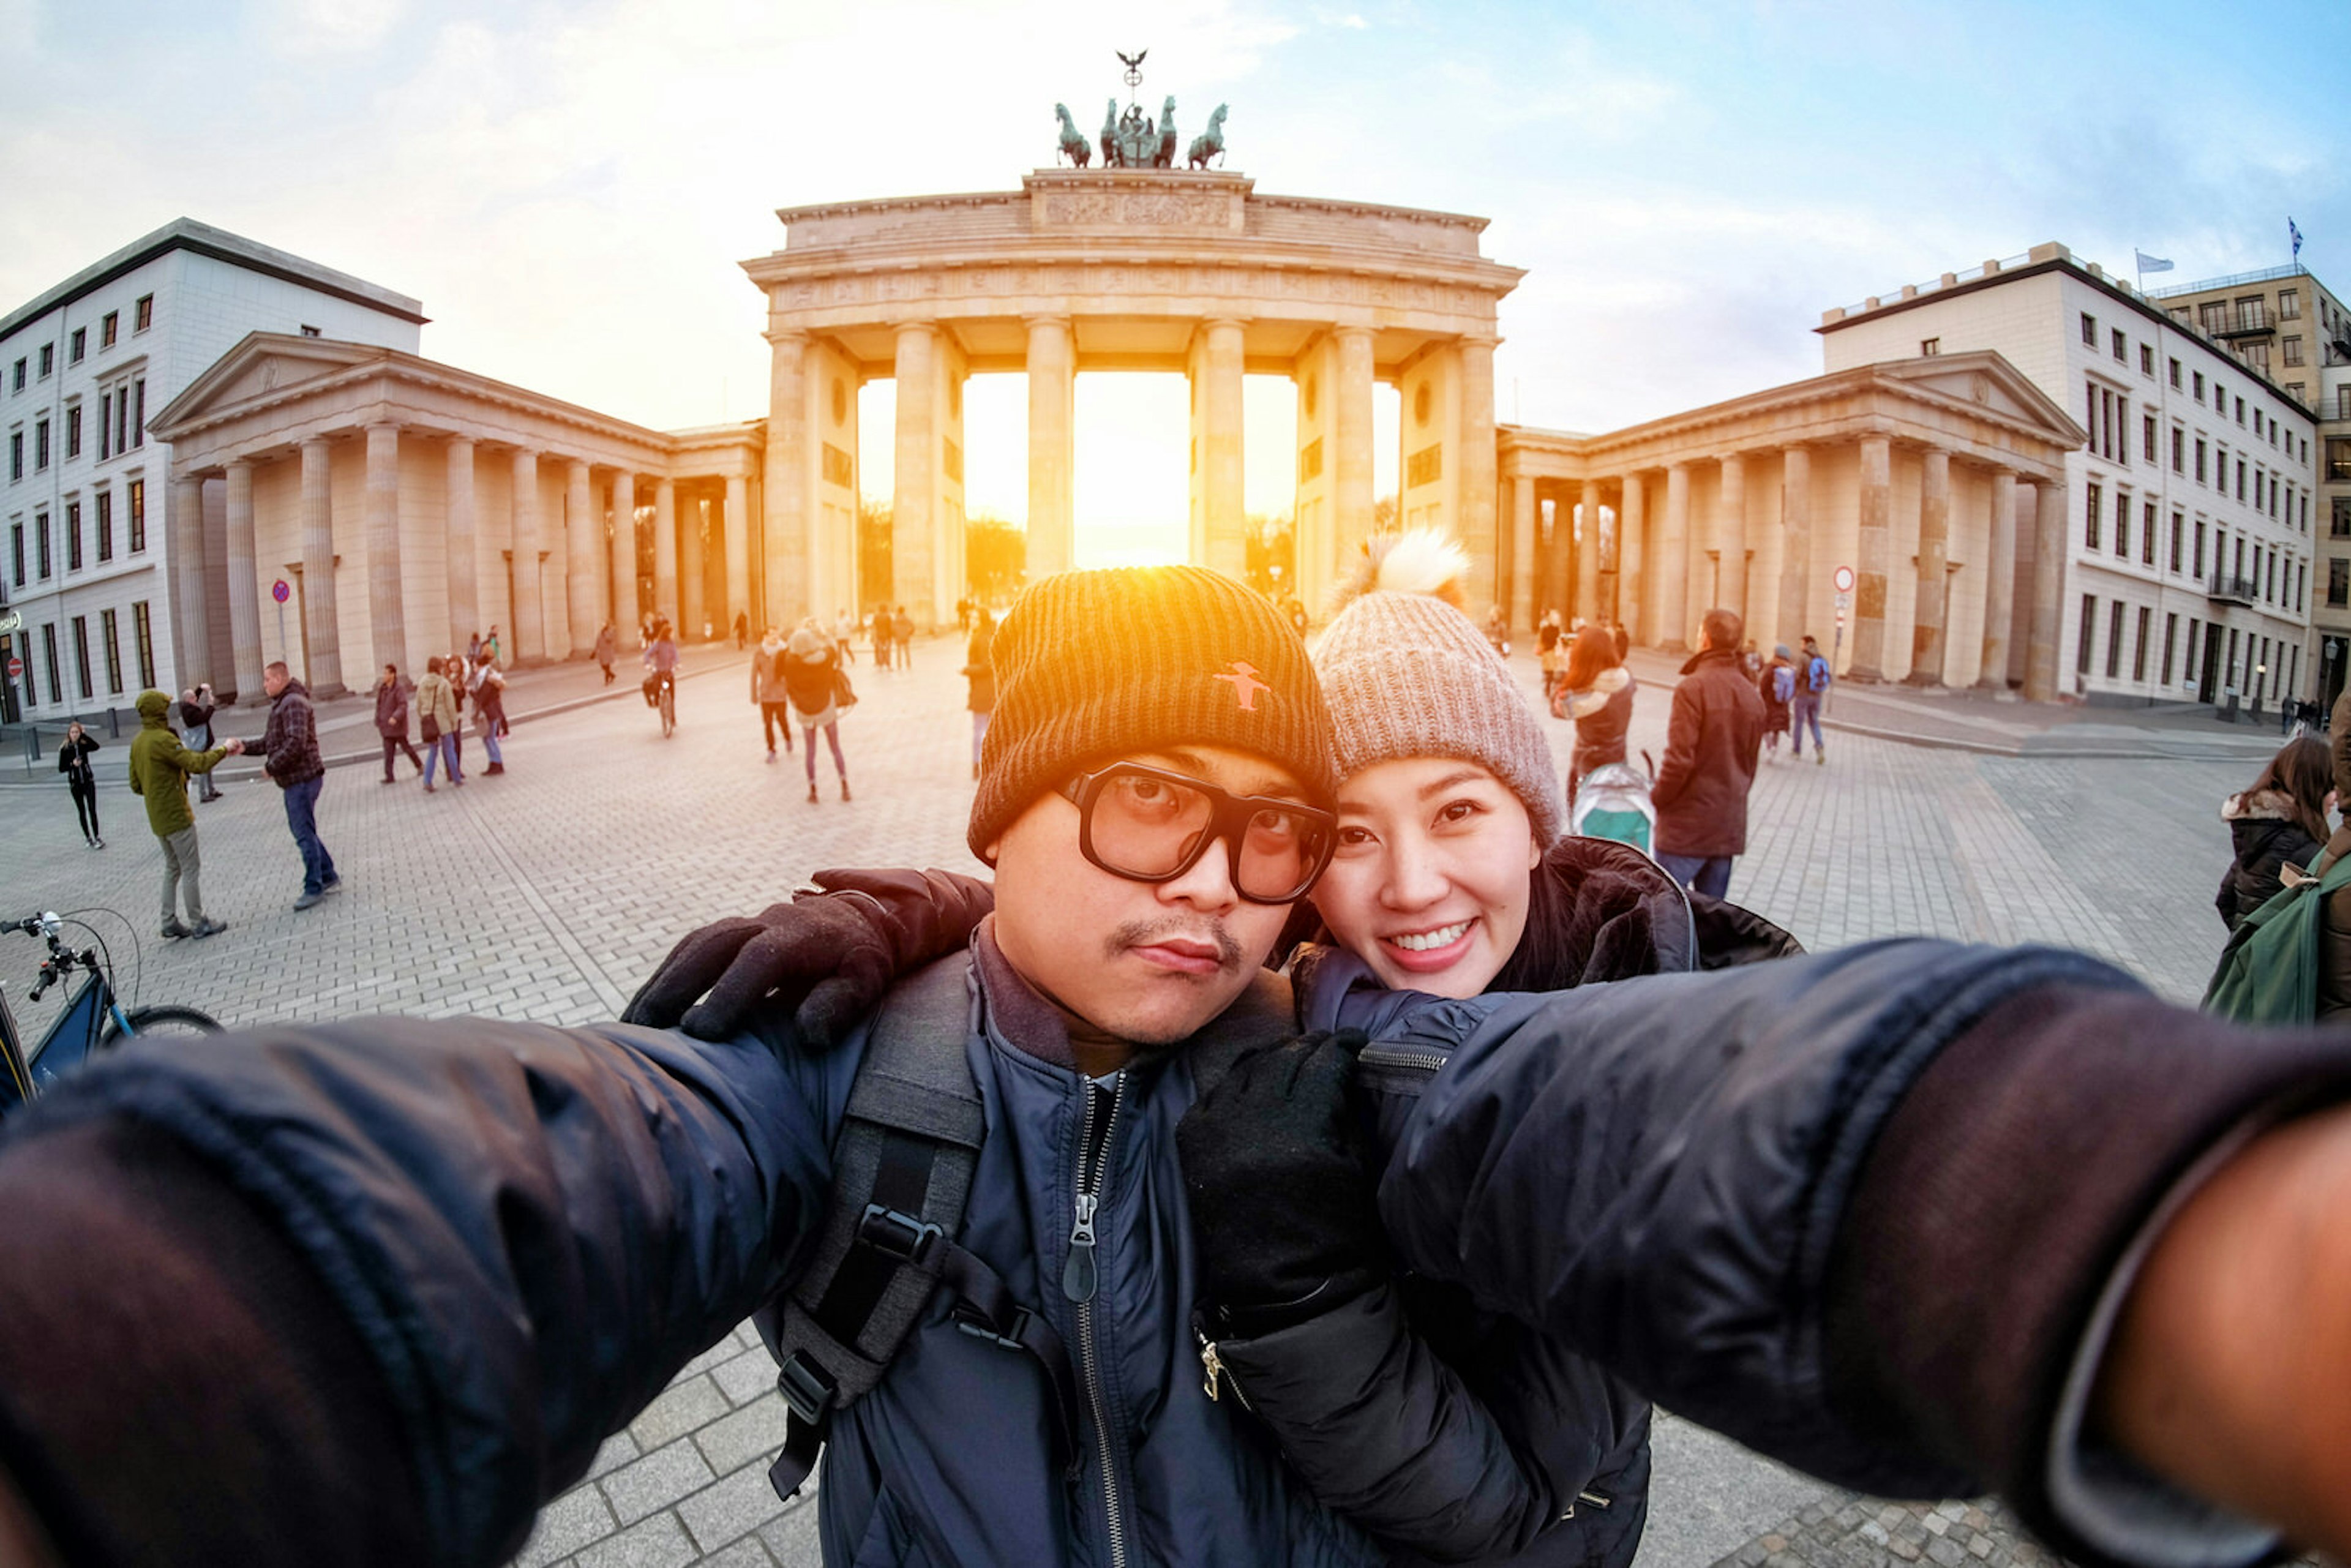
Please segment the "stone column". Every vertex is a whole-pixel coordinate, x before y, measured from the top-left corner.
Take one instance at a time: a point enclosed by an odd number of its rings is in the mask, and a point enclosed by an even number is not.
[[[1374,378],[1374,334],[1370,329],[1357,326],[1333,328],[1337,385],[1332,390],[1336,447],[1332,477],[1334,559],[1325,568],[1343,571],[1371,531],[1374,497],[1373,399]],[[1318,615],[1323,607],[1314,604],[1310,610]]]
[[[936,326],[917,321],[898,326],[895,336],[895,459],[893,531],[893,602],[904,602],[918,624],[929,624],[934,591],[934,560],[939,520],[935,512],[941,456],[936,426],[938,360]]]
[[[654,553],[653,612],[670,622],[679,641],[684,640],[684,629],[680,612],[674,483],[666,476],[655,480],[653,533]]]
[[[1236,579],[1245,576],[1247,526],[1245,508],[1243,408],[1244,322],[1222,318],[1207,320],[1202,361],[1202,453],[1206,534],[1204,564]]]
[[[1509,609],[1510,626],[1531,634],[1541,611],[1537,604],[1537,586],[1540,570],[1536,555],[1537,511],[1533,478],[1521,473],[1513,478],[1511,576],[1511,601]]]
[[[567,461],[565,511],[567,605],[569,657],[586,658],[591,652],[601,618],[601,596],[598,593],[597,563],[600,552],[601,509],[595,505],[590,465],[584,459],[573,458]]]
[[[1073,561],[1074,494],[1074,348],[1071,323],[1064,315],[1028,318],[1027,371],[1029,395],[1029,514],[1027,527],[1027,570],[1029,581],[1069,569]]]
[[[1891,444],[1887,436],[1864,436],[1859,443],[1859,505],[1854,651],[1847,673],[1850,678],[1868,683],[1884,679],[1887,579],[1890,564]]]
[[[2030,486],[2036,495],[2032,615],[2028,638],[2023,695],[2027,701],[2053,702],[2058,693],[2063,581],[2066,542],[2066,487],[2063,480]]]
[[[1492,602],[1496,587],[1498,487],[1493,361],[1497,340],[1488,336],[1463,338],[1459,350],[1459,402],[1458,501],[1461,539],[1482,585],[1472,591],[1473,608],[1480,619]]]
[[[1783,454],[1782,519],[1783,531],[1782,566],[1777,602],[1776,641],[1798,649],[1801,637],[1812,630],[1804,624],[1809,613],[1812,565],[1812,482],[1809,448],[1791,445]]]
[[[1603,613],[1600,591],[1601,567],[1600,527],[1601,492],[1598,479],[1587,478],[1582,486],[1575,552],[1574,616],[1592,622]]]
[[[341,695],[345,689],[340,662],[340,630],[337,608],[330,476],[330,446],[325,439],[312,438],[300,444],[304,624],[308,655],[301,662],[304,682],[315,697]]]
[[[1617,573],[1614,613],[1633,643],[1638,643],[1648,632],[1648,622],[1644,619],[1641,589],[1647,571],[1645,482],[1639,474],[1628,474],[1622,478],[1617,528]]]
[[[1721,458],[1715,537],[1718,558],[1717,587],[1714,604],[1706,608],[1724,608],[1744,620],[1747,616],[1747,565],[1748,539],[1746,494],[1743,456],[1735,454]]]
[[[1914,611],[1912,666],[1906,681],[1911,685],[1943,685],[1947,635],[1950,490],[1949,453],[1931,447],[1923,454],[1919,542],[1917,561],[1917,583]]]
[[[615,474],[611,482],[611,579],[612,585],[612,618],[618,643],[624,649],[640,630],[643,612],[640,596],[635,516],[636,486],[635,475],[622,470]]]
[[[681,644],[692,640],[708,640],[705,628],[709,618],[707,601],[707,560],[705,532],[705,510],[702,497],[689,496],[679,520],[679,565],[681,622],[678,629]]]
[[[1992,479],[1991,524],[1988,531],[1987,574],[1980,688],[2005,693],[2012,629],[2017,477],[2012,471],[1996,470]]]
[[[1659,580],[1659,606],[1656,632],[1659,648],[1673,652],[1685,651],[1689,632],[1688,587],[1693,554],[1689,535],[1688,465],[1678,463],[1667,465],[1666,494],[1659,534],[1659,558],[1656,568]]]
[[[253,465],[248,460],[232,460],[226,466],[226,587],[235,655],[234,668],[237,695],[242,704],[259,700],[262,695],[262,649],[256,534],[253,504]]]
[[[731,635],[736,618],[741,614],[748,624],[750,610],[750,553],[747,475],[730,475],[726,481],[723,520],[726,578],[724,610],[727,635]]]
[[[176,620],[180,653],[177,678],[182,689],[214,678],[210,665],[210,638],[205,600],[207,573],[204,533],[204,478],[189,475],[172,482],[166,535],[174,561],[178,601]]]
[[[450,643],[458,649],[466,646],[471,636],[486,630],[481,621],[477,585],[478,562],[475,444],[469,436],[452,436],[446,446],[445,540]]]
[[[768,334],[771,345],[770,399],[762,498],[765,510],[763,535],[766,623],[789,627],[813,607],[809,576],[811,518],[808,516],[811,488],[805,371],[808,339],[806,332],[787,330]],[[634,543],[629,550],[628,596],[635,598]],[[633,476],[624,477],[633,491]]]
[[[400,432],[397,423],[381,421],[366,427],[365,507],[371,639],[373,660],[369,680],[371,686],[385,664],[407,666],[400,537]]]
[[[512,455],[510,552],[513,625],[507,654],[512,664],[542,662],[547,656],[544,609],[538,560],[540,527],[538,479],[538,453],[519,447]]]

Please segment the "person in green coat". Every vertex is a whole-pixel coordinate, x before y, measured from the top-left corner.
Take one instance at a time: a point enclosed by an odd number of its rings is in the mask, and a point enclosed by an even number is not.
[[[150,689],[140,694],[135,705],[142,727],[129,749],[128,774],[131,789],[145,800],[150,827],[162,848],[162,934],[166,939],[210,936],[225,929],[225,923],[208,918],[202,907],[197,831],[185,790],[188,776],[209,773],[223,758],[243,752],[244,743],[236,738],[201,753],[189,750],[166,722],[171,700],[164,692]],[[184,884],[189,924],[183,925],[178,917],[179,889]]]

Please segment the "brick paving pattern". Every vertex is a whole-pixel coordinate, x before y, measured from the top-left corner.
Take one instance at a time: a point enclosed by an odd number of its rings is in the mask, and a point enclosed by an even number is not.
[[[274,787],[248,777],[199,812],[207,909],[231,929],[210,941],[163,944],[154,936],[158,856],[137,800],[114,784],[102,793],[107,851],[84,850],[62,785],[0,783],[0,910],[110,908],[136,922],[138,964],[119,925],[101,925],[139,999],[203,1006],[235,1026],[388,1011],[574,1022],[611,1017],[679,935],[714,917],[763,907],[826,865],[928,864],[979,873],[962,840],[972,785],[956,644],[922,643],[912,674],[852,670],[863,702],[841,725],[856,800],[842,804],[825,755],[810,805],[799,755],[767,765],[740,654],[699,653],[680,689],[680,731],[669,741],[634,693],[519,723],[505,748],[509,772],[425,797],[403,759],[396,786],[380,786],[373,763],[331,770],[318,817],[349,890],[298,915],[299,865]],[[1751,798],[1750,852],[1739,862],[1730,893],[1818,948],[1911,932],[1991,942],[2065,942],[2108,956],[2177,1000],[2199,995],[2222,936],[2210,897],[2229,857],[2217,802],[2249,781],[2259,760],[2152,760],[1943,750],[1832,729],[1827,767],[1767,760]],[[763,1475],[783,1429],[771,1364],[747,1324],[704,1354],[600,1453],[589,1479],[545,1510],[520,1565],[789,1567],[818,1562],[810,1502],[778,1503]],[[1667,1527],[1683,1479],[1661,1462],[1649,1563],[2047,1563],[1988,1507],[1865,1503],[1804,1481],[1810,1499],[1788,1520],[1785,1488],[1768,1514],[1731,1521],[1737,1551],[1674,1552]],[[1632,747],[1662,755],[1671,664],[1642,654]],[[511,709],[594,696],[592,683],[576,669],[520,676]],[[21,997],[34,950],[16,939],[0,947],[0,978]],[[1969,735],[1999,742],[2001,714],[1968,717]],[[2275,740],[2240,735],[2234,750],[2257,759]],[[1564,767],[1570,727],[1546,724]],[[47,1009],[19,1009],[20,1023],[46,1028]],[[1522,655],[1517,669],[1531,695],[1540,679]],[[1763,1464],[1720,1444],[1729,1467]]]

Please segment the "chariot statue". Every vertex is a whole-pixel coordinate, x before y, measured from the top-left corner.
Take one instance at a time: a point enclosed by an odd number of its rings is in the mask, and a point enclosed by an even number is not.
[[[1176,166],[1179,143],[1174,96],[1165,97],[1156,122],[1134,97],[1123,111],[1113,94],[1107,99],[1104,120],[1095,143],[1091,143],[1078,131],[1065,104],[1055,104],[1060,130],[1058,154],[1078,168],[1089,167],[1094,145],[1098,144],[1104,168],[1172,169]],[[1221,160],[1225,148],[1222,129],[1228,107],[1220,105],[1210,120],[1207,133],[1193,140],[1189,151],[1189,166],[1196,170]],[[1146,50],[1132,56],[1118,52],[1130,89],[1139,88]]]
[[[1228,105],[1219,104],[1210,116],[1205,132],[1192,140],[1187,153],[1188,166],[1194,170],[1205,169],[1212,159],[1220,162],[1225,151],[1223,126],[1228,111]]]
[[[1083,169],[1091,163],[1092,143],[1075,126],[1070,111],[1065,104],[1056,103],[1055,108],[1060,126],[1059,155],[1067,157],[1073,166]]]

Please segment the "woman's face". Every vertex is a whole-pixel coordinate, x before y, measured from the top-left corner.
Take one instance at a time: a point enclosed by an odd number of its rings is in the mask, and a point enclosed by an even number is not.
[[[1473,761],[1418,757],[1377,763],[1348,778],[1340,788],[1338,848],[1311,896],[1336,939],[1366,961],[1385,985],[1453,998],[1477,996],[1499,973],[1524,935],[1530,895],[1530,873],[1541,858],[1525,807],[1491,772]]]
[[[67,734],[68,740],[78,740],[84,735],[83,727],[77,720],[68,724]]]

